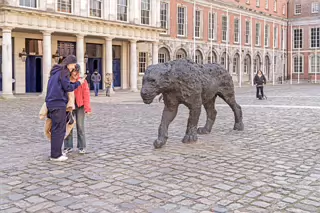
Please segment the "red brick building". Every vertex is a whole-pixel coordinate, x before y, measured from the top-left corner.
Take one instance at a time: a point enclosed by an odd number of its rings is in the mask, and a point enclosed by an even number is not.
[[[165,61],[183,57],[191,58],[199,63],[217,62],[222,64],[228,68],[234,79],[241,86],[242,84],[252,82],[252,76],[260,69],[264,72],[269,82],[276,83],[283,79],[291,78],[291,23],[295,31],[298,25],[303,29],[303,47],[298,54],[303,54],[301,79],[308,79],[310,71],[306,67],[311,66],[308,59],[315,49],[311,49],[310,42],[316,40],[316,46],[319,45],[319,34],[313,35],[313,40],[310,38],[311,26],[302,27],[304,23],[312,22],[314,27],[316,23],[320,26],[319,13],[311,13],[311,5],[315,5],[314,1],[319,2],[316,11],[318,11],[320,5],[319,0],[303,0],[303,5],[300,13],[305,15],[293,14],[295,8],[298,1],[276,0],[225,0],[221,1],[199,0],[162,0],[161,5],[161,26],[168,32],[161,35],[158,58],[160,63]],[[293,57],[297,54],[297,48],[293,48]],[[293,73],[292,78],[298,78],[298,75]],[[299,64],[292,67],[298,69]]]

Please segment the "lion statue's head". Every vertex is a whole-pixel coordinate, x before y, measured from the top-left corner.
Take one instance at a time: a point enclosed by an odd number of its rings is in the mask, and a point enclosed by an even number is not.
[[[144,76],[143,76],[141,92],[141,96],[145,104],[151,104],[156,96],[164,92],[170,88],[170,79],[169,75],[171,67],[169,63],[166,63],[162,64],[150,65],[145,72]]]

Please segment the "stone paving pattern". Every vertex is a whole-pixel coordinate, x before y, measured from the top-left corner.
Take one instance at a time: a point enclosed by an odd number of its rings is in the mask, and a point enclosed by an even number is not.
[[[109,99],[105,97],[92,97],[92,106],[94,113],[86,122],[88,151],[87,155],[80,155],[76,152],[72,153],[68,162],[49,162],[49,143],[43,135],[44,122],[39,120],[38,113],[43,100],[37,97],[27,96],[20,96],[14,100],[0,100],[0,154],[1,158],[0,171],[0,212],[10,213],[17,212],[61,212],[65,213],[74,212],[115,213],[122,212],[147,213],[207,213],[211,212],[220,213],[279,213],[287,212],[291,213],[320,212],[320,145],[319,141],[320,123],[320,105],[319,86],[313,85],[280,86],[268,86],[264,89],[269,99],[262,101],[254,99],[254,87],[237,88],[237,100],[243,107],[245,131],[241,132],[232,131],[233,117],[231,109],[219,101],[217,119],[211,135],[199,136],[199,142],[195,144],[182,144],[181,140],[185,132],[188,110],[182,105],[176,118],[170,127],[168,144],[161,150],[153,150],[153,142],[157,135],[157,129],[160,121],[163,104],[143,105],[138,93],[119,92]],[[205,114],[203,109],[199,125],[205,124]],[[301,106],[314,106],[314,108],[290,108],[290,105]],[[281,109],[278,105],[288,107]],[[265,105],[277,105],[269,107]]]

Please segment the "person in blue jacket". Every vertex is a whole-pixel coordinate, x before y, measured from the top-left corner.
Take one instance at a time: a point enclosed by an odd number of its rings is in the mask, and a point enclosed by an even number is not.
[[[74,83],[70,83],[70,73],[75,69],[77,62],[77,58],[73,55],[69,55],[63,60],[61,64],[54,65],[51,70],[47,88],[47,93],[45,101],[48,109],[48,118],[51,118],[52,122],[51,137],[51,160],[56,161],[65,161],[69,158],[62,154],[62,146],[66,132],[66,117],[67,115],[66,108],[68,101],[68,93],[73,91],[80,86],[84,82],[85,78]]]

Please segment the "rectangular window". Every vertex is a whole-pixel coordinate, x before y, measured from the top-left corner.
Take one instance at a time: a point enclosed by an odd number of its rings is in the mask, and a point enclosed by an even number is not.
[[[144,73],[146,69],[147,65],[147,53],[145,52],[139,52],[139,71],[140,73]]]
[[[269,45],[269,39],[270,41],[269,36],[269,25],[265,25],[265,42],[264,40],[265,44],[265,47],[268,47]]]
[[[246,0],[246,4],[250,4],[250,0]]]
[[[102,15],[101,11],[102,5],[101,0],[90,0],[90,16],[99,17],[101,17],[101,13]]]
[[[185,30],[186,28],[186,12],[185,14],[186,8],[184,7],[178,7],[178,35],[182,36],[186,36]]]
[[[200,18],[201,11],[195,11],[195,36],[196,38],[200,38],[200,32],[201,20],[201,16]]]
[[[260,45],[261,39],[260,41],[261,35],[260,23],[256,23],[256,40],[255,44],[258,45]]]
[[[37,0],[20,0],[20,6],[27,7],[36,8],[38,7]]]
[[[168,29],[168,3],[164,2],[161,2],[160,11],[160,16],[161,28],[166,29]]]
[[[72,13],[72,0],[57,0],[57,11],[67,13]]]
[[[319,48],[320,46],[320,27],[316,28],[311,28],[311,48]]]
[[[235,19],[234,22],[234,41],[235,43],[239,43],[239,19]]]
[[[274,12],[277,12],[277,0],[274,0]]]
[[[226,16],[222,16],[222,41],[227,41],[227,31],[228,21]]]
[[[209,13],[209,39],[215,39],[215,33],[214,35],[215,25],[215,14],[213,13]]]
[[[276,26],[274,26],[274,39],[273,44],[274,48],[278,48],[278,27]]]
[[[294,39],[293,37],[294,41],[294,48],[302,48],[302,29],[294,29]]]
[[[283,3],[282,10],[283,15],[287,14],[286,13],[286,5],[284,4]]]
[[[260,0],[256,0],[256,7],[260,7]]]
[[[284,47],[284,30],[285,29],[281,28],[281,49],[285,48]]]
[[[250,21],[246,21],[246,32],[245,43],[248,44],[250,43]]]
[[[318,13],[319,11],[319,3],[318,2],[314,2],[313,1],[312,6],[311,12],[314,13]]]
[[[269,9],[269,0],[265,0],[265,9]]]
[[[68,42],[58,41],[58,51],[60,56],[67,57],[69,55],[76,55],[76,43],[74,42]]]
[[[302,73],[303,71],[303,60],[301,56],[297,57],[295,57],[294,60],[294,72],[297,73]]]
[[[158,56],[158,63],[165,63],[166,62],[165,55],[164,53],[159,53]]]
[[[294,10],[294,14],[296,15],[301,14],[301,4],[295,4]]]
[[[141,24],[144,24],[149,25],[150,23],[150,0],[141,0]]]
[[[128,0],[117,0],[117,20],[120,21],[128,21],[127,17],[129,16],[127,16],[128,6]]]
[[[43,55],[43,42],[42,40],[32,39],[26,39],[26,53],[29,55]]]
[[[320,65],[320,57],[318,54],[316,59],[315,55],[314,57],[313,55],[310,60],[311,60],[310,63],[311,63],[310,68],[311,68],[310,72],[313,73],[315,73],[316,69],[318,74],[319,73]],[[316,65],[317,63],[317,67]]]

